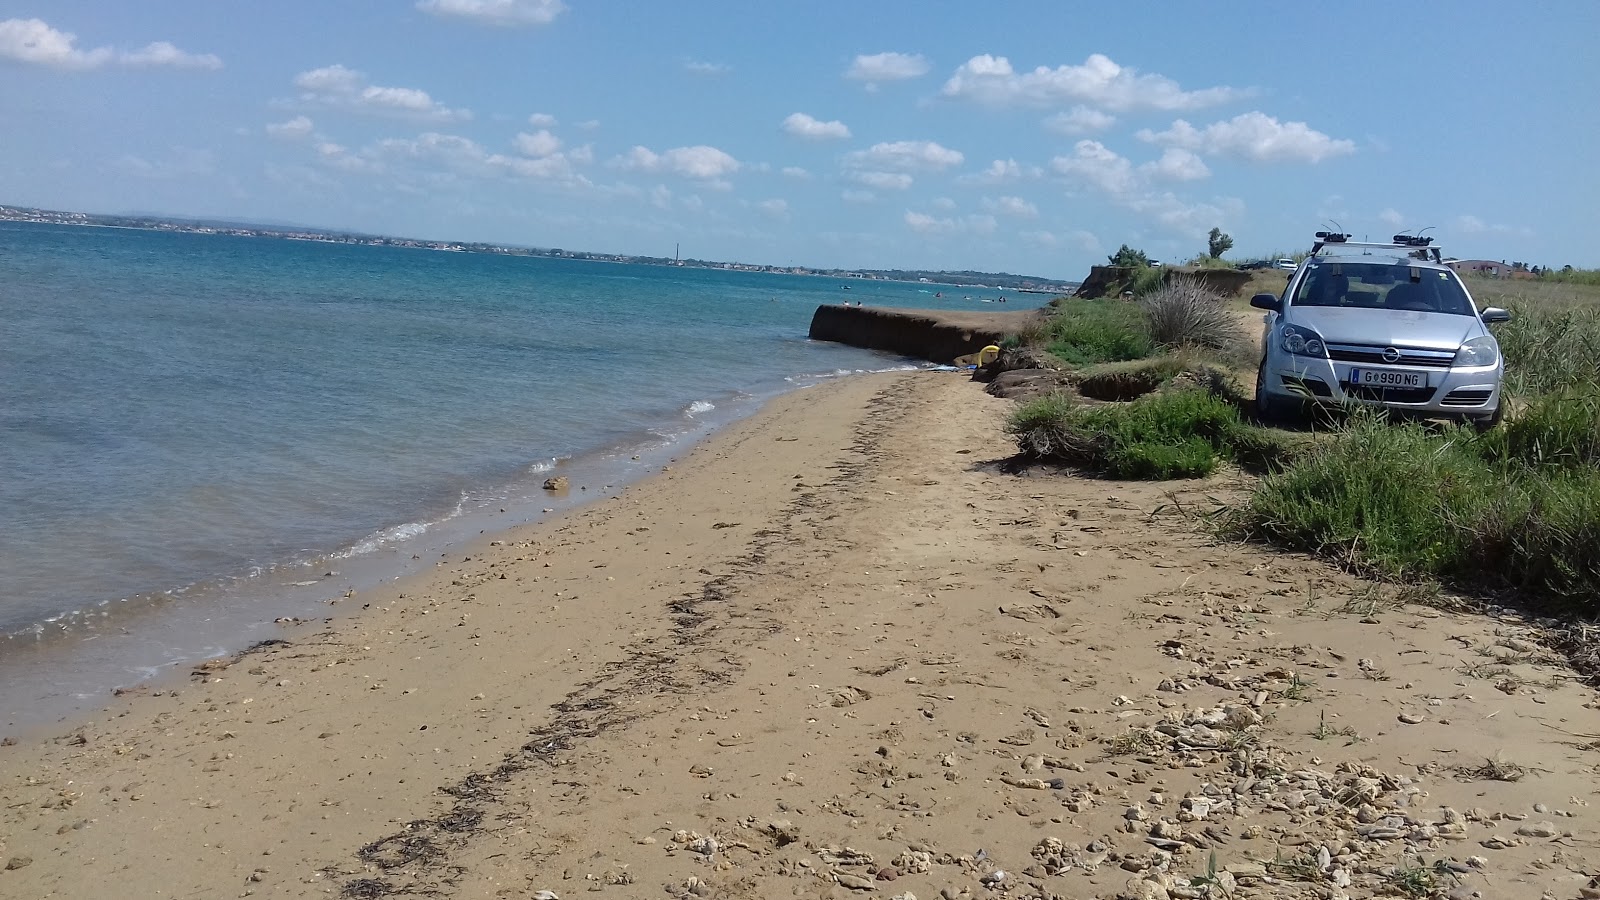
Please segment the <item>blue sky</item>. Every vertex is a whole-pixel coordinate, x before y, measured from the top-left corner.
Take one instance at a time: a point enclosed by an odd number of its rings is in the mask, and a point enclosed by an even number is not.
[[[1430,226],[1453,255],[1600,267],[1600,104],[1599,3],[1206,3],[733,2],[599,3],[586,0],[364,0],[219,3],[214,0],[0,0],[0,203],[103,212],[149,212],[287,222],[381,233],[623,253],[688,256],[790,265],[1000,270],[1072,279],[1125,241],[1171,261],[1199,253],[1213,224],[1234,235],[1239,256],[1298,249],[1332,219],[1359,235]]]

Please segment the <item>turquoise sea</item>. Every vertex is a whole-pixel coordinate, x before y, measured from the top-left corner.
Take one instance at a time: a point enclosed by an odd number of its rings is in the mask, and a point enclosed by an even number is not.
[[[805,338],[816,305],[850,299],[871,305],[993,310],[963,297],[995,297],[999,291],[816,277],[500,256],[227,236],[0,223],[0,729],[101,701],[109,689],[275,634],[275,617],[328,615],[328,599],[416,568],[441,549],[479,533],[537,519],[557,505],[540,486],[549,473],[567,474],[586,500],[612,493],[709,431],[779,393],[854,373],[918,365],[909,361]],[[1003,310],[1038,306],[1047,297],[1012,294]]]

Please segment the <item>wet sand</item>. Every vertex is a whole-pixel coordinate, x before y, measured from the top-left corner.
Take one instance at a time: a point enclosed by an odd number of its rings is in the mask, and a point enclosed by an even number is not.
[[[125,694],[91,719],[0,749],[0,897],[610,896],[619,897],[1162,897],[1214,895],[1242,897],[1367,897],[1423,885],[1439,896],[1596,897],[1596,786],[1600,746],[1596,698],[1518,621],[1398,605],[1387,591],[1305,559],[1215,542],[1180,511],[1237,488],[1228,476],[1177,485],[1116,484],[1055,473],[1003,474],[998,464],[1012,449],[1000,426],[1010,406],[952,372],[854,378],[784,396],[621,495],[440,560],[432,573],[354,596],[361,616],[284,630],[284,643],[200,667],[187,683]]]

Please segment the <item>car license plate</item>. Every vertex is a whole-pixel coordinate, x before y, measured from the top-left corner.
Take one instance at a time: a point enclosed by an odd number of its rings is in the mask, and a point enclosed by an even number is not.
[[[1352,385],[1393,388],[1423,388],[1427,386],[1427,379],[1425,373],[1362,369],[1352,369],[1350,379]]]

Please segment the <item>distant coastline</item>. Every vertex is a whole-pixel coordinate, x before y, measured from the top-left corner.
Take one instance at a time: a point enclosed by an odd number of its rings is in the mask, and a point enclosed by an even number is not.
[[[705,260],[595,253],[554,248],[529,248],[478,242],[427,240],[300,227],[263,225],[215,220],[170,218],[154,216],[111,215],[0,205],[0,221],[63,226],[102,227],[182,233],[209,234],[341,244],[513,256],[553,258],[644,265],[935,284],[976,288],[1001,289],[1034,293],[1069,293],[1078,286],[1073,282],[1007,273],[926,271],[920,270],[827,269]]]

